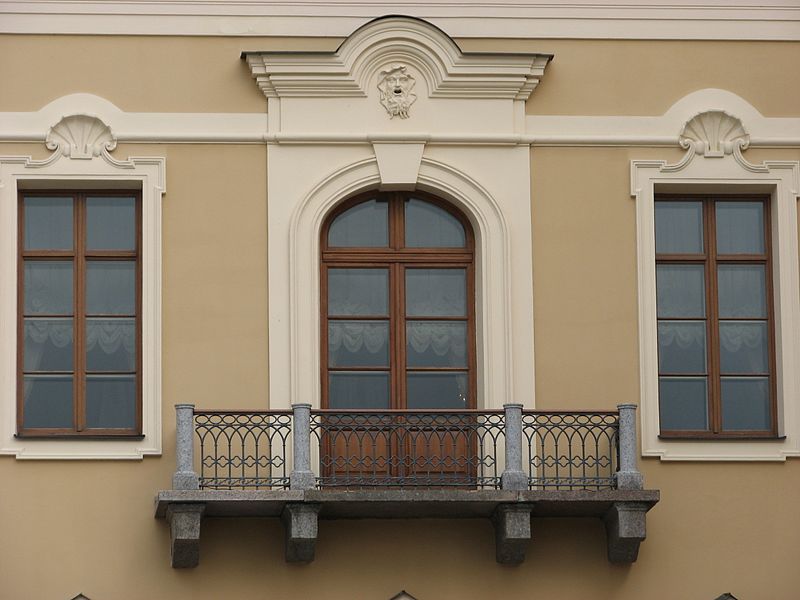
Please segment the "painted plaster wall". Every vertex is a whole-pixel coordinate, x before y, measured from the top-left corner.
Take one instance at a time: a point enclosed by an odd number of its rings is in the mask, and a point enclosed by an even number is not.
[[[800,460],[777,464],[640,463],[648,486],[662,490],[662,501],[648,516],[648,536],[636,565],[621,568],[607,563],[601,523],[589,520],[537,520],[527,562],[516,569],[494,563],[493,531],[487,521],[322,522],[316,562],[308,566],[285,565],[282,556],[282,529],[277,521],[218,519],[204,522],[201,567],[187,573],[170,569],[167,524],[151,517],[155,491],[168,487],[173,467],[174,403],[188,401],[207,408],[263,408],[267,392],[267,264],[266,147],[252,145],[122,145],[114,155],[157,155],[167,157],[167,193],[164,199],[163,382],[164,456],[137,462],[20,462],[0,456],[0,599],[68,599],[81,591],[93,600],[153,598],[388,598],[403,588],[421,600],[499,597],[637,599],[645,596],[660,600],[713,598],[728,590],[743,599],[780,600],[796,598],[800,577],[795,565],[800,529],[795,497],[800,486]],[[637,158],[678,158],[678,150],[646,149],[536,148],[532,154],[533,218],[537,404],[542,408],[603,408],[638,397],[635,208],[629,193],[629,163]],[[270,49],[276,40],[95,38],[16,36],[0,39],[0,69],[14,84],[0,87],[0,110],[33,110],[63,94],[81,91],[102,95],[128,111],[260,111],[266,103],[237,57],[241,49]],[[769,116],[798,114],[797,44],[724,44],[702,47],[703,43],[471,41],[464,49],[554,51],[558,56],[528,105],[529,112],[576,114],[659,114],[687,91],[712,85],[736,91]],[[644,71],[665,51],[692,59],[689,71],[671,67],[646,87],[629,82],[616,56]],[[747,159],[800,159],[800,150],[747,151]],[[1,154],[45,154],[41,145],[0,145]],[[764,63],[787,77],[770,77],[758,69]],[[291,47],[334,47],[330,39]],[[598,93],[586,93],[587,80]]]

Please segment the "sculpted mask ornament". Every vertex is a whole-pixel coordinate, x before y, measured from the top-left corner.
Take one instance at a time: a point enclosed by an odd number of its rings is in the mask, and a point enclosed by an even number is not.
[[[379,73],[378,87],[381,104],[385,107],[391,118],[398,116],[403,119],[408,118],[410,106],[415,102],[417,96],[413,92],[415,81],[414,77],[407,72],[407,67],[402,65],[394,65]]]

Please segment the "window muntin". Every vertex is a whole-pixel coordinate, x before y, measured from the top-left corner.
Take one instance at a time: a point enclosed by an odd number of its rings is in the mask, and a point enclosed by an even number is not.
[[[373,193],[350,200],[331,215],[322,230],[322,404],[327,408],[414,409],[441,408],[462,409],[475,407],[474,243],[467,219],[439,200],[420,193]],[[374,221],[360,222],[360,226],[380,230],[387,226],[388,235],[385,246],[358,245],[367,237],[352,231],[345,246],[342,223],[371,210]],[[371,206],[385,205],[386,219]],[[370,208],[359,212],[363,204]]]
[[[777,434],[774,331],[769,230],[769,202],[767,198],[755,197],[657,195],[655,205],[660,430],[662,437],[773,437]]]
[[[120,436],[139,435],[142,429],[141,338],[141,196],[139,192],[102,191],[70,192],[20,192],[19,197],[19,237],[18,388],[17,433],[22,436]]]

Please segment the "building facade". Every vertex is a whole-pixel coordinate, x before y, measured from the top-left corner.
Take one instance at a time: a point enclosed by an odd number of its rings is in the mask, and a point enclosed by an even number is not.
[[[5,485],[0,504],[0,599],[264,598],[525,598],[792,599],[800,584],[795,564],[800,525],[793,495],[800,487],[800,260],[797,205],[800,186],[800,9],[789,2],[754,8],[742,3],[649,5],[445,3],[430,6],[371,3],[65,3],[30,1],[0,5],[0,468]]]

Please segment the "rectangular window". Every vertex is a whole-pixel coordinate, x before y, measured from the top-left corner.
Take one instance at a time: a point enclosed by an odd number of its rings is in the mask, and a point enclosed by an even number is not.
[[[657,312],[660,437],[697,437],[702,438],[773,437],[777,434],[776,415],[775,353],[771,266],[769,200],[763,197],[715,196],[679,196],[656,195],[655,206]]]
[[[141,196],[139,192],[102,191],[41,191],[19,193],[19,231],[17,431],[19,436],[126,436],[142,434],[141,343]]]

